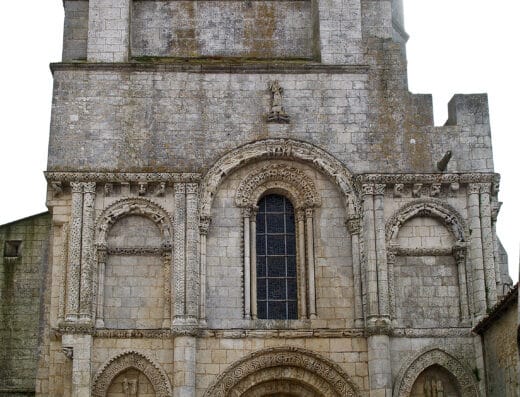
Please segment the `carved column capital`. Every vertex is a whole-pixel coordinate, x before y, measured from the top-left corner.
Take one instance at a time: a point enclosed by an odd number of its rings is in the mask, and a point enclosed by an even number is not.
[[[453,248],[452,252],[456,261],[459,265],[465,262],[467,253],[467,246],[464,244],[456,244]]]
[[[184,194],[186,191],[186,184],[182,183],[175,183],[174,186],[174,193],[177,194]]]
[[[83,188],[85,193],[95,193],[96,191],[96,183],[94,182],[84,182],[83,184]]]
[[[81,182],[70,182],[70,186],[71,186],[72,193],[83,193],[83,183]]]
[[[357,218],[351,218],[346,221],[346,225],[348,232],[352,235],[359,235],[361,230],[361,221],[359,217],[355,217]]]
[[[243,207],[242,206],[241,211],[242,218],[250,218],[252,216],[253,210],[251,207]]]
[[[480,192],[480,184],[476,183],[470,183],[468,186],[468,194],[479,194]]]
[[[303,209],[297,209],[296,212],[296,220],[297,222],[304,221],[305,219],[305,210]]]
[[[306,218],[313,218],[314,209],[312,208],[306,208],[305,210],[305,214]]]
[[[493,222],[496,222],[502,205],[502,202],[494,201],[492,201],[491,206],[491,217]]]
[[[198,194],[198,190],[199,186],[197,183],[188,183],[184,186],[186,186],[186,193],[189,194]]]
[[[399,198],[402,197],[404,188],[404,184],[402,183],[397,183],[394,185],[393,194],[395,198]]]
[[[384,196],[386,188],[386,184],[375,184],[374,187],[374,194],[377,195],[382,195]]]
[[[363,196],[369,195],[373,195],[374,193],[374,184],[367,183],[362,185],[362,192]]]
[[[211,218],[207,216],[201,216],[199,226],[200,234],[205,235],[207,235],[209,230],[209,227],[211,222]]]

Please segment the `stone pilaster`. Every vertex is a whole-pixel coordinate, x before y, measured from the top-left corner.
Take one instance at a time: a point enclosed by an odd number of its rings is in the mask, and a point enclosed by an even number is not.
[[[83,209],[81,263],[81,274],[80,311],[80,320],[87,322],[92,320],[93,310],[93,287],[94,251],[94,221],[95,211],[94,207],[96,192],[96,182],[87,182],[83,184]]]
[[[307,279],[305,245],[306,247],[305,236],[305,211],[302,209],[298,209],[296,212],[296,216],[298,235],[297,233],[298,241],[297,240],[298,248],[298,258],[300,266],[299,267],[300,273],[298,282],[300,283],[299,292],[300,293],[299,300],[299,308],[300,318],[304,319],[307,318],[307,296],[306,292],[307,288]]]
[[[166,245],[168,246],[163,247],[162,258],[163,262],[164,292],[163,290],[164,298],[163,317],[163,321],[162,328],[169,328],[172,322],[171,309],[171,299],[172,301],[171,285],[172,273],[171,275],[172,262],[171,245]]]
[[[257,287],[256,248],[256,231],[257,227],[256,220],[257,222],[256,216],[257,218],[258,207],[254,207],[251,211],[250,218],[250,238],[249,242],[250,248],[250,265],[249,263],[250,271],[251,283],[250,287],[251,289],[250,293],[251,313],[251,318],[256,320],[258,315],[257,308]]]
[[[62,346],[67,358],[72,360],[72,397],[89,397],[91,394],[91,373],[92,351],[93,339],[91,335],[62,335]]]
[[[177,336],[174,340],[174,390],[173,397],[195,397],[196,373],[196,338],[192,336]]]
[[[198,184],[189,182],[186,186],[186,267],[185,271],[186,277],[186,311],[187,317],[190,323],[195,323],[198,321],[199,299],[199,292],[200,288],[199,279],[198,247],[199,229],[198,202]]]
[[[67,294],[65,313],[65,321],[74,321],[78,319],[79,305],[79,298],[81,259],[82,227],[83,207],[83,184],[78,182],[71,182],[72,193],[71,204],[71,221],[69,239],[69,248],[67,278],[67,284],[66,286]]]
[[[185,198],[186,186],[182,183],[176,183],[174,186],[174,227],[173,234],[174,240],[173,244],[174,248],[173,269],[172,279],[173,283],[173,294],[174,298],[173,307],[174,322],[183,321],[185,313],[185,275],[185,267],[186,255],[185,251],[186,233],[185,223],[186,217],[186,196]]]
[[[243,261],[244,281],[244,319],[251,319],[251,300],[255,298],[251,298],[251,239],[250,228],[251,208],[242,208],[243,229],[244,255]]]
[[[470,242],[470,250],[469,254],[472,265],[473,295],[474,313],[477,319],[483,317],[486,312],[486,297],[485,284],[484,265],[482,253],[482,248],[480,214],[480,184],[469,184],[468,189],[468,209],[469,227],[471,231]]]
[[[464,322],[469,318],[469,301],[467,293],[466,261],[467,250],[465,245],[458,245],[453,248],[453,254],[456,261],[458,273],[460,293],[460,305],[461,321]]]
[[[385,335],[373,335],[368,337],[368,363],[370,390],[370,397],[392,396],[392,383],[390,351],[390,343],[389,336]]]
[[[105,271],[107,256],[107,252],[106,245],[102,247],[98,247],[97,251],[98,259],[97,257],[98,267],[98,277],[97,300],[96,316],[95,323],[96,327],[100,328],[104,328],[104,289]]]
[[[130,18],[131,0],[89,0],[89,6],[87,56],[88,62],[127,62],[129,59],[130,27]]]
[[[490,308],[496,304],[497,300],[497,290],[495,268],[493,242],[493,232],[491,218],[491,203],[490,199],[491,189],[491,184],[480,184],[480,212],[481,224],[483,261],[485,277],[487,307]]]

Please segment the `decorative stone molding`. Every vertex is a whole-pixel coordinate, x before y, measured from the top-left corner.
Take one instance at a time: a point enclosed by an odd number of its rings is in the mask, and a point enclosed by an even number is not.
[[[270,107],[269,112],[267,116],[267,122],[284,123],[289,123],[291,118],[287,114],[282,104],[282,99],[283,89],[277,80],[276,80],[269,83],[268,88],[271,96],[270,101]]]
[[[358,388],[341,367],[331,361],[312,352],[294,347],[282,347],[278,348],[272,348],[256,352],[234,363],[219,376],[213,386],[208,389],[204,395],[208,397],[223,397],[232,396],[244,388],[244,379],[249,380],[248,389],[264,382],[279,379],[280,375],[278,369],[285,369],[284,374],[286,380],[292,380],[320,391],[325,387],[329,392],[328,396],[359,396]]]
[[[200,174],[196,173],[128,173],[124,172],[120,173],[100,172],[45,172],[44,174],[48,182],[66,182],[87,181],[102,183],[144,182],[165,182],[169,183],[178,182],[198,182],[200,179]]]
[[[300,208],[317,207],[321,204],[320,197],[316,189],[313,181],[302,171],[296,168],[288,166],[284,164],[275,164],[265,166],[246,177],[239,186],[235,198],[235,202],[238,207],[251,207],[256,206],[256,204],[264,192],[271,189],[282,190],[291,197],[296,209]]]
[[[328,177],[337,185],[344,196],[354,191],[353,186],[352,174],[345,166],[330,154],[312,144],[288,139],[268,139],[250,143],[231,151],[218,160],[205,175],[202,182],[201,195],[201,216],[210,216],[211,207],[214,196],[223,179],[237,169],[253,162],[265,159],[271,159],[294,160],[309,163]]]
[[[401,256],[414,256],[412,257],[421,256],[451,256],[454,251],[452,248],[445,248],[441,247],[437,248],[436,247],[426,248],[407,248],[395,247],[395,254]]]
[[[172,234],[172,219],[166,210],[156,203],[148,199],[135,197],[122,199],[117,201],[105,209],[96,220],[96,238],[97,244],[106,244],[107,233],[110,227],[119,219],[125,216],[132,215],[138,215],[146,217],[152,220],[159,228],[163,237],[163,241],[166,245],[171,244]]]
[[[400,198],[403,196],[404,184],[402,183],[396,183],[394,186],[393,192],[394,198]]]
[[[170,338],[174,335],[170,329],[127,329],[129,330],[121,329],[96,329],[93,334],[93,336],[102,338],[123,339],[141,339],[145,338],[154,339],[166,339]]]
[[[99,369],[93,381],[92,392],[92,397],[105,397],[111,383],[116,376],[128,368],[134,368],[142,372],[148,379],[152,385],[156,396],[159,397],[171,397],[171,387],[166,373],[156,364],[152,360],[141,353],[134,351],[129,351],[120,354],[112,358]]]
[[[133,247],[129,248],[110,248],[105,252],[111,255],[134,256],[160,255],[163,253],[164,249],[162,248],[140,247]],[[99,253],[98,256],[99,259]]]
[[[477,381],[472,374],[471,371],[456,358],[439,348],[429,348],[424,350],[403,366],[397,377],[394,388],[393,397],[406,397],[410,395],[414,384],[417,378],[424,370],[433,365],[439,365],[448,371],[453,375],[457,382],[463,397],[479,397]]]
[[[367,174],[359,175],[356,179],[361,183],[374,183],[399,184],[413,184],[417,183],[428,184],[433,184],[437,183],[446,184],[457,183],[461,184],[476,183],[481,183],[496,182],[500,178],[499,174],[491,173],[477,173],[445,174],[435,173],[433,174]]]
[[[415,197],[421,197],[423,185],[422,183],[414,183],[412,189],[412,196]]]
[[[433,197],[437,197],[440,195],[442,186],[440,183],[434,183],[436,184],[432,184],[430,188],[430,196]]]
[[[73,358],[73,347],[62,347],[62,351],[64,355],[65,355],[67,359],[72,360]]]
[[[429,199],[422,199],[416,200],[405,205],[396,212],[386,223],[386,238],[387,242],[393,240],[397,237],[399,230],[404,223],[415,217],[431,217],[436,218],[443,222],[452,233],[457,241],[467,241],[466,225],[462,217],[457,210],[448,204],[438,199],[431,198]]]
[[[58,181],[53,181],[55,182],[51,182],[50,185],[53,191],[54,191],[54,195],[55,197],[59,197],[63,192],[63,189],[62,182]]]

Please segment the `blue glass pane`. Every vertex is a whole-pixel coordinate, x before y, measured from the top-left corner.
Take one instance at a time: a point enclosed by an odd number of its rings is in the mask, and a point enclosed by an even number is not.
[[[298,314],[297,306],[297,302],[295,301],[289,301],[287,307],[288,305],[288,313],[287,318],[290,319],[297,319],[297,312]]]
[[[267,233],[284,233],[285,229],[284,224],[285,222],[283,214],[271,214],[267,215]]]
[[[284,278],[268,278],[268,299],[286,299],[286,282]]]
[[[291,201],[286,198],[285,201],[285,211],[289,213],[294,213],[294,209],[292,204]]]
[[[286,238],[286,243],[287,247],[286,254],[289,255],[294,255],[296,254],[295,249],[295,236],[293,235],[287,235]]]
[[[257,314],[259,319],[267,319],[267,302],[265,301],[258,301],[257,304]]]
[[[267,275],[270,277],[284,277],[286,274],[285,256],[269,256],[267,259],[267,269],[268,267]]]
[[[266,212],[283,212],[284,210],[285,205],[284,203],[285,199],[283,196],[277,195],[269,195],[263,198],[264,201],[265,199],[266,207]]]
[[[266,251],[265,239],[266,239],[265,235],[257,235],[257,239],[256,237],[257,243],[257,255],[265,255]]]
[[[288,256],[286,257],[287,265],[287,276],[290,277],[296,277],[296,260],[295,256]]]
[[[268,235],[267,238],[267,255],[281,255],[285,254],[285,239],[283,235]]]
[[[286,307],[286,302],[284,301],[269,301],[268,304],[268,318],[271,319],[285,319],[287,318]]]
[[[287,299],[294,300],[296,300],[297,296],[297,288],[296,279],[294,278],[288,278],[287,281]]]
[[[295,222],[294,213],[292,212],[287,214],[286,215],[286,233],[293,234],[295,233]]]
[[[257,288],[257,299],[260,300],[265,300],[266,298],[266,279],[264,278],[260,278],[262,279],[258,279]]]
[[[258,213],[265,213],[265,201],[266,203],[265,197],[259,201],[258,206]]]
[[[266,269],[266,257],[264,256],[257,256],[257,277],[266,277],[267,274]]]
[[[261,213],[257,214],[257,234],[265,233],[265,214],[259,214]]]

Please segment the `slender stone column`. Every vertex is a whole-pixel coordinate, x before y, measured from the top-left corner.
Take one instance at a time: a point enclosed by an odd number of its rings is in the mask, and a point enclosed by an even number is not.
[[[68,254],[68,242],[69,230],[68,223],[63,223],[61,227],[59,235],[60,237],[59,239],[61,248],[60,257],[61,262],[60,266],[61,270],[58,281],[59,289],[58,312],[58,323],[62,322],[65,318],[66,294],[65,288],[66,284],[67,264]]]
[[[186,214],[186,202],[185,191],[186,187],[184,183],[176,183],[174,186],[174,204],[175,208],[173,238],[174,236],[173,268],[173,272],[172,276],[174,296],[173,303],[174,322],[183,321],[185,313],[185,261],[186,259],[185,254],[186,230],[185,226]]]
[[[71,222],[69,240],[69,260],[67,276],[67,298],[65,316],[65,321],[74,321],[78,318],[79,304],[80,273],[81,263],[82,220],[83,212],[83,184],[79,182],[71,182],[72,193],[71,204]]]
[[[483,260],[485,276],[486,294],[488,308],[493,307],[497,301],[497,289],[494,259],[493,240],[493,231],[491,223],[491,205],[490,200],[491,184],[483,184],[480,185],[480,208],[481,226],[483,255]]]
[[[171,251],[171,245],[167,244],[167,245],[163,247],[163,251],[162,255],[163,265],[164,291],[163,294],[164,298],[163,315],[163,321],[162,328],[170,328],[172,322],[171,313],[171,301],[172,297],[171,288],[171,269],[172,265],[171,260],[172,256]]]
[[[378,300],[377,258],[376,255],[375,229],[374,220],[374,199],[373,201],[374,188],[374,184],[365,184],[362,186],[363,198],[363,222],[366,262],[367,297],[368,313],[368,319],[378,317],[379,313]]]
[[[461,320],[464,321],[469,318],[469,302],[467,292],[466,262],[466,246],[455,246],[453,252],[456,262],[458,272],[459,284],[460,304]]]
[[[95,324],[97,328],[104,328],[104,289],[105,271],[107,256],[107,251],[106,247],[98,247],[97,253],[98,257],[98,277],[97,304]]]
[[[199,228],[200,232],[200,316],[199,314],[201,326],[206,326],[206,301],[207,265],[207,236],[209,229],[210,221],[210,217],[201,217],[200,222]]]
[[[198,205],[198,184],[194,183],[190,183],[186,185],[186,271],[186,310],[188,319],[190,323],[194,323],[198,321],[199,298],[200,284],[199,279],[198,246],[199,228]]]
[[[83,184],[84,193],[83,196],[83,210],[82,233],[81,268],[81,274],[80,309],[80,321],[91,321],[93,312],[93,280],[94,256],[93,252],[94,244],[94,218],[95,214],[94,209],[95,204],[96,186],[96,182],[88,182]]]
[[[491,218],[492,226],[493,246],[493,250],[495,269],[495,275],[497,286],[498,291],[497,292],[501,298],[504,294],[504,290],[502,281],[502,277],[500,263],[499,248],[496,228],[496,224],[498,216],[502,203],[495,200],[491,200]]]
[[[243,233],[244,255],[243,261],[244,277],[244,319],[251,319],[251,255],[250,253],[251,249],[250,224],[251,208],[242,208],[243,222]]]
[[[363,302],[362,304],[363,288],[361,274],[361,266],[359,245],[360,223],[360,218],[351,218],[346,221],[348,231],[351,237],[351,248],[353,263],[354,289],[354,299],[355,321],[355,327],[361,327],[364,325]]]
[[[300,318],[304,319],[307,318],[307,301],[306,297],[307,285],[306,269],[305,240],[305,211],[299,208],[296,213],[298,237],[298,241],[299,271],[300,269],[299,276],[299,302],[300,300],[299,307]]]
[[[313,209],[308,207],[305,211],[306,221],[306,233],[307,263],[308,284],[309,292],[308,290],[309,302],[309,318],[314,320],[317,316],[316,305],[315,280],[315,265],[314,246],[314,242]]]
[[[473,285],[473,300],[476,320],[484,316],[486,312],[486,299],[485,284],[484,267],[482,253],[482,249],[480,215],[480,202],[479,198],[480,186],[477,184],[469,184],[468,189],[468,208],[469,226],[471,231],[470,244],[470,257],[472,265]]]
[[[249,243],[250,247],[250,274],[251,276],[250,280],[251,292],[250,291],[251,315],[252,319],[257,319],[257,284],[256,251],[256,219],[258,207],[254,207],[251,211],[250,218],[250,239]]]
[[[374,194],[374,219],[375,229],[376,249],[377,271],[379,306],[379,315],[383,317],[389,318],[390,314],[389,307],[389,295],[388,270],[386,248],[385,222],[384,217],[384,196],[386,185],[384,184],[376,184]]]
[[[196,338],[192,336],[177,336],[174,340],[174,390],[173,397],[195,397],[196,375]]]
[[[389,291],[389,307],[390,319],[395,326],[396,320],[395,294],[394,268],[395,267],[397,252],[396,246],[391,244],[387,251],[387,261],[389,280],[388,279]]]

